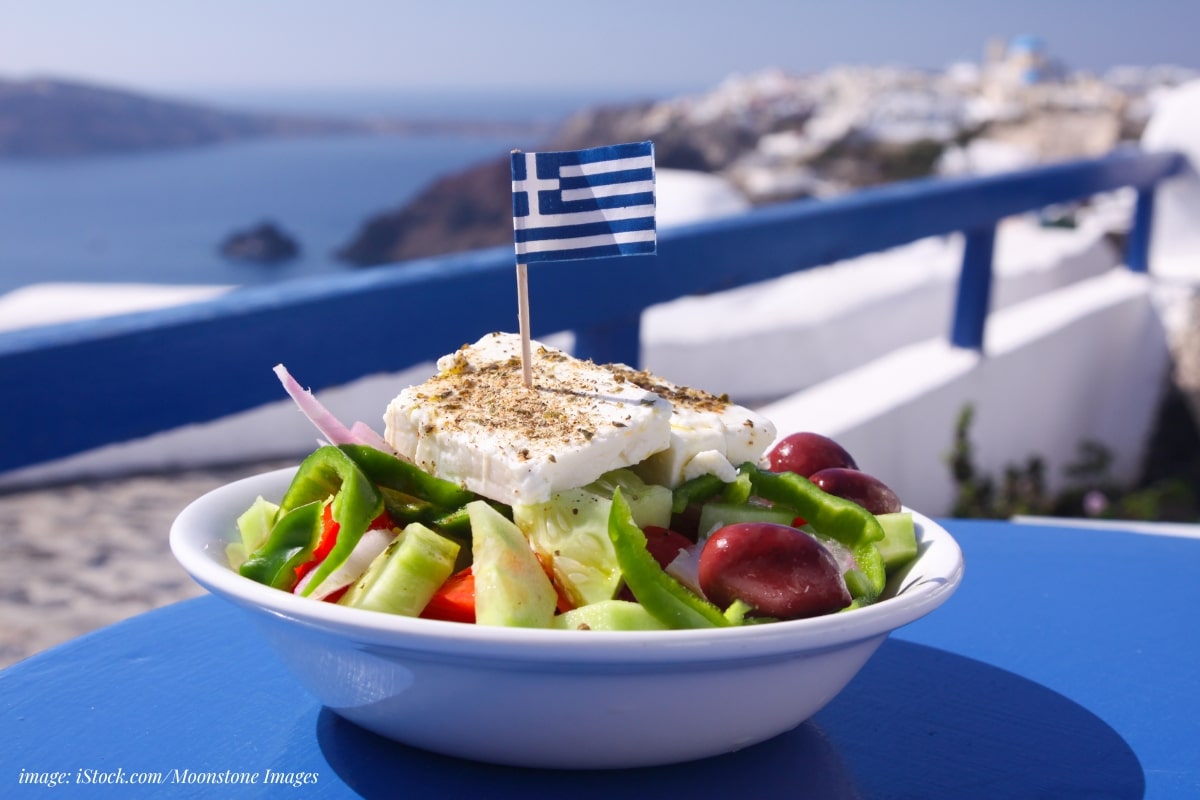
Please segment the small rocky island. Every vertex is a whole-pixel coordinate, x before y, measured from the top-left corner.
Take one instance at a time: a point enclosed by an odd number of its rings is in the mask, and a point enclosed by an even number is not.
[[[269,264],[293,259],[299,255],[300,247],[296,240],[271,221],[265,221],[251,228],[233,233],[224,240],[220,247],[221,254],[231,260]]]

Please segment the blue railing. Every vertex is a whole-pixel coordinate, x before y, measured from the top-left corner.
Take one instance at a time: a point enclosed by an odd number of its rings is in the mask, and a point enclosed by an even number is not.
[[[208,421],[277,400],[280,392],[270,367],[282,361],[315,390],[424,363],[487,331],[517,329],[514,262],[511,248],[504,247],[232,292],[208,301],[180,307],[0,334],[0,472],[191,424]],[[573,330],[577,354],[600,361],[639,362],[640,316],[647,307],[687,295],[720,291],[941,234],[963,231],[966,241],[950,338],[958,347],[981,348],[988,309],[996,224],[1005,217],[1129,186],[1139,192],[1126,261],[1132,269],[1146,270],[1154,186],[1182,170],[1187,162],[1180,154],[1119,151],[1106,157],[981,178],[913,181],[888,185],[821,202],[801,201],[762,208],[739,216],[661,231],[658,255],[530,266],[529,274],[533,336]]]

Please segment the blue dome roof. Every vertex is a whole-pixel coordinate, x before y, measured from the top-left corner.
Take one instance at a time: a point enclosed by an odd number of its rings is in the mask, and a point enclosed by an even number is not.
[[[1009,45],[1010,50],[1019,51],[1027,51],[1031,52],[1040,51],[1044,48],[1044,43],[1040,37],[1029,33],[1013,37]]]

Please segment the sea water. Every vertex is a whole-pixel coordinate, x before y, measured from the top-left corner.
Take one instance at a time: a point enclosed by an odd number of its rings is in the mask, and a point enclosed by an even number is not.
[[[483,160],[504,156],[516,143],[506,136],[403,136],[257,140],[184,150],[49,161],[0,161],[0,294],[28,284],[54,281],[143,282],[169,284],[254,284],[354,268],[337,259],[334,251],[350,242],[369,216],[402,206],[432,180]],[[231,261],[220,255],[220,244],[230,233],[270,220],[299,242],[301,256],[285,262],[270,264]]]
[[[56,160],[0,160],[0,294],[33,283],[64,281],[247,285],[353,269],[335,257],[335,251],[349,243],[370,216],[403,206],[433,180],[482,161],[506,156],[512,148],[533,148],[539,142],[514,135],[454,135],[450,134],[263,139],[187,149]],[[552,122],[586,106],[616,100],[598,93],[525,94],[364,92],[360,93],[229,94],[195,98],[229,107],[272,111],[464,121]],[[274,265],[226,260],[218,250],[227,235],[270,220],[299,242],[300,257]]]

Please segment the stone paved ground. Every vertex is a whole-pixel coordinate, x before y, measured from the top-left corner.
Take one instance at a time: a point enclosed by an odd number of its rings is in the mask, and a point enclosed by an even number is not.
[[[279,467],[279,462],[130,477],[0,493],[0,668],[61,642],[159,606],[199,595],[203,592],[176,563],[168,546],[168,532],[173,519],[191,500],[226,482]]]

